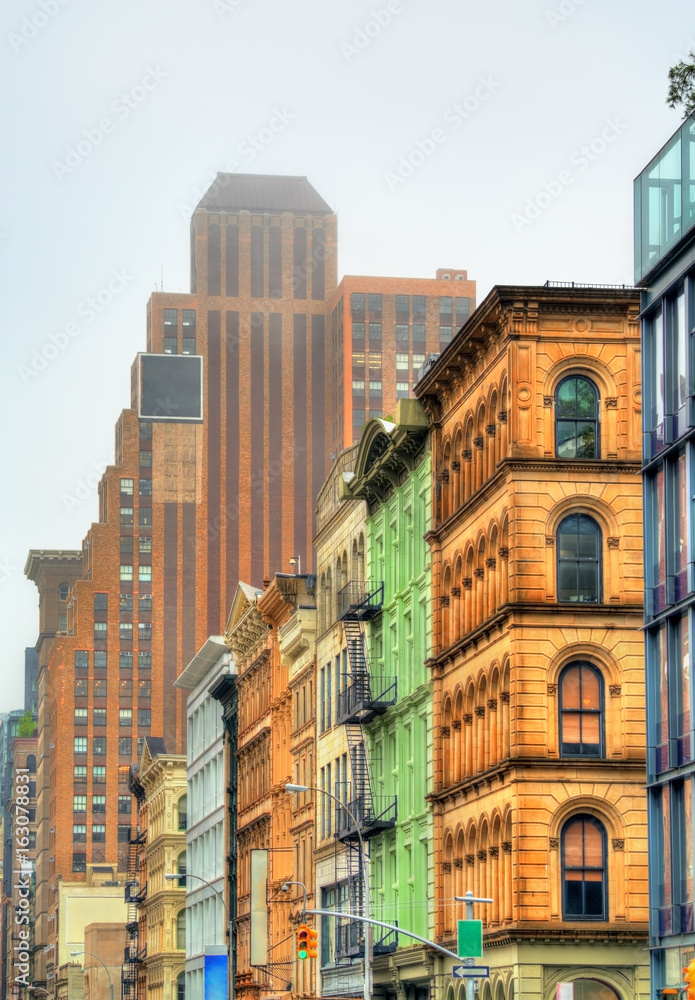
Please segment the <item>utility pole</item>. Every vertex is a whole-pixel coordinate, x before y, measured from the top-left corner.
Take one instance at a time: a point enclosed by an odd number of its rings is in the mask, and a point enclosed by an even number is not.
[[[470,889],[463,897],[458,896],[454,897],[456,901],[463,901],[466,905],[466,920],[473,920],[473,907],[475,903],[493,903],[494,899],[475,897]],[[466,978],[466,1000],[474,1000],[474,986],[472,978]],[[475,958],[464,958],[463,960],[465,965],[475,965]]]

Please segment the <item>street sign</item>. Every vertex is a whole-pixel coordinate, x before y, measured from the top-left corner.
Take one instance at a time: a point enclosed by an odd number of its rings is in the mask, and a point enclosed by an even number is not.
[[[483,956],[483,947],[482,920],[477,920],[468,919],[464,920],[458,920],[458,946],[457,953],[460,958],[479,958]]]
[[[490,974],[490,966],[485,966],[454,965],[452,969],[452,976],[454,979],[477,978],[488,978]]]

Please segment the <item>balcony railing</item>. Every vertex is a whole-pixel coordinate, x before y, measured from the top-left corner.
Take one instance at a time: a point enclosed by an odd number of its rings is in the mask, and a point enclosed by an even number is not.
[[[335,960],[364,957],[365,945],[364,925],[352,921],[343,923],[338,921],[335,931]]]
[[[365,724],[371,721],[375,716],[384,714],[397,700],[397,679],[393,677],[372,678],[366,673],[349,684],[343,691],[338,693],[338,724]],[[373,695],[371,689],[375,689],[380,693]]]
[[[361,796],[351,802],[347,803],[347,807],[341,806],[336,806],[336,837],[340,840],[358,839],[358,832],[355,821],[359,824],[359,831],[363,838],[367,839],[395,826],[397,815],[397,801],[395,797],[385,796],[375,796],[371,801],[365,796]]]
[[[373,941],[373,954],[376,956],[381,955],[390,954],[396,951],[398,946],[398,932],[394,930],[382,931],[383,936]],[[398,921],[392,921],[397,927]]]
[[[351,618],[355,620],[366,620],[374,617],[381,612],[384,596],[384,582],[368,581],[351,581],[337,593],[337,605],[338,619]]]

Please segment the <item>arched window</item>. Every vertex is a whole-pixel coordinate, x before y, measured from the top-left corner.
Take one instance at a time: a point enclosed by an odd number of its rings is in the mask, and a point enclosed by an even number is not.
[[[177,917],[176,930],[176,946],[178,949],[185,950],[186,946],[186,911],[184,907],[179,913]]]
[[[582,514],[574,514],[564,519],[559,526],[557,532],[557,599],[561,602],[601,602],[601,532],[594,519]]]
[[[567,920],[606,920],[608,915],[607,895],[606,848],[606,833],[600,822],[589,815],[573,816],[564,826],[562,832],[562,896],[563,918]]]
[[[588,663],[577,662],[569,665],[562,671],[559,684],[560,728],[560,751],[563,756],[603,756],[603,682],[600,673]]]
[[[176,983],[176,1000],[185,1000],[186,993],[185,980],[185,972],[181,972],[177,978]]]
[[[566,459],[587,459],[599,457],[599,448],[598,393],[594,384],[584,377],[570,376],[561,382],[556,390],[555,409],[556,457]]]
[[[187,830],[187,795],[183,795],[179,800],[178,805],[178,830]]]

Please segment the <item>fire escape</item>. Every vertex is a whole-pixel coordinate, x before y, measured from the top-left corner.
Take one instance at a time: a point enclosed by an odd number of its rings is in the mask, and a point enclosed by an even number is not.
[[[397,701],[397,681],[395,677],[374,678],[370,673],[366,646],[365,623],[381,614],[384,595],[384,583],[351,581],[338,594],[338,619],[343,621],[350,669],[343,690],[338,693],[338,723],[345,726],[352,776],[352,795],[345,789],[347,801],[344,808],[336,808],[336,838],[344,844],[349,907],[353,913],[364,913],[364,878],[360,837],[365,841],[396,825],[397,801],[395,797],[374,796],[370,775],[367,745],[363,728],[376,717],[382,715]],[[362,957],[364,953],[364,925],[353,921],[347,921],[336,926],[336,959]],[[390,931],[387,936],[374,942],[373,949],[375,955],[393,952],[397,945],[397,936]]]
[[[147,839],[147,830],[140,831],[138,826],[136,836],[129,838],[129,856],[128,875],[125,885],[125,902],[127,906],[126,941],[122,971],[122,1000],[145,1000],[140,996],[139,981],[139,967],[146,957],[147,947],[140,944],[140,906],[147,896],[146,866],[141,860],[141,854]],[[137,779],[137,766],[133,764],[129,778],[129,786],[138,803],[138,811],[145,800],[144,789]]]

